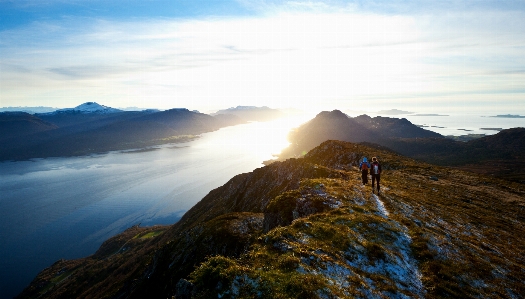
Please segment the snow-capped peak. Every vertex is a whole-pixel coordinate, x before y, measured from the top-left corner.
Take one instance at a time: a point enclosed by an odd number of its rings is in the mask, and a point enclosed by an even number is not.
[[[107,113],[111,113],[122,112],[122,110],[117,109],[102,105],[99,104],[95,102],[87,102],[73,108],[69,108],[57,110],[56,112],[60,113],[67,112],[88,113],[100,113],[104,114]]]

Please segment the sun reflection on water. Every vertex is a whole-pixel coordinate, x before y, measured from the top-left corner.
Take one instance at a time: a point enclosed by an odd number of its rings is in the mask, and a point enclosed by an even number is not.
[[[236,126],[236,128],[224,128],[213,134],[211,139],[207,139],[207,143],[212,143],[216,147],[218,151],[228,151],[231,153],[240,152],[254,156],[261,162],[272,159],[290,144],[287,137],[290,130],[299,126],[311,118],[306,115],[294,116],[285,117],[270,121],[262,122],[252,122],[244,125]]]

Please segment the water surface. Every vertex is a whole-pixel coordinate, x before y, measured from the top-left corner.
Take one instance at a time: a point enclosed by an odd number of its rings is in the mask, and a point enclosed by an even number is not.
[[[278,120],[264,123],[252,123],[224,128],[214,132],[203,134],[201,138],[187,143],[166,145],[145,150],[134,150],[79,157],[37,159],[29,161],[7,162],[0,163],[0,288],[0,298],[9,298],[17,294],[43,269],[59,259],[72,259],[87,256],[94,253],[103,241],[131,226],[139,224],[143,226],[174,223],[190,208],[210,191],[222,185],[235,175],[252,171],[287,145],[286,134],[296,120]]]

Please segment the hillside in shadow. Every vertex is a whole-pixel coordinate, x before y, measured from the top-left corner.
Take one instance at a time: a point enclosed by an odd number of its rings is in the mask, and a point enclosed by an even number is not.
[[[168,143],[188,141],[195,138],[200,134],[217,130],[222,127],[244,123],[245,121],[234,115],[221,115],[216,117],[183,109],[173,109],[164,111],[119,112],[105,113],[89,113],[73,110],[59,111],[52,113],[31,115],[26,113],[22,114],[5,113],[0,113],[0,140],[3,145],[0,149],[0,160],[20,160],[24,159],[66,156],[77,156],[110,151],[140,148]]]

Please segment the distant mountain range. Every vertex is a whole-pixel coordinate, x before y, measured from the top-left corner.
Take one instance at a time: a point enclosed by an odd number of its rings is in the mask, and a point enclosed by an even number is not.
[[[520,181],[525,181],[525,128],[516,128],[504,130],[495,135],[478,138],[466,142],[456,141],[436,133],[417,126],[405,119],[382,117],[371,117],[364,115],[352,118],[338,110],[321,112],[314,118],[296,129],[289,134],[290,146],[281,153],[280,160],[292,157],[300,157],[319,144],[327,140],[337,140],[363,143],[378,148],[389,149],[406,156],[431,163],[446,166],[453,166]]]
[[[29,107],[25,106],[27,107],[2,107],[0,108],[0,112],[25,112],[30,114],[41,113],[47,113],[52,112],[58,110],[58,108],[48,107],[39,106],[37,107]]]
[[[491,116],[489,117],[502,118],[525,118],[525,116],[519,115],[515,115],[507,114],[505,115],[501,115]]]
[[[358,144],[332,140],[324,142],[312,149],[301,159],[288,159],[233,177],[224,185],[213,190],[183,216],[179,222],[170,226],[133,227],[106,241],[93,256],[72,260],[60,260],[42,271],[17,298],[174,298],[195,299],[218,298],[469,298],[523,298],[525,276],[525,218],[523,214],[525,191],[521,184],[420,162],[389,151]],[[362,186],[357,167],[361,158],[372,154],[378,156],[383,167],[381,193],[374,192],[369,185]],[[337,123],[346,123],[341,116]]]
[[[62,109],[51,107],[46,107],[42,106],[32,107],[28,106],[20,107],[22,106],[16,107],[0,107],[0,112],[25,112],[30,114],[45,113],[49,113],[62,110],[86,110],[87,106],[93,105],[91,108],[92,111],[95,106],[101,107],[105,107],[110,110],[115,108],[108,107],[92,102],[88,102],[73,108],[68,108]],[[115,110],[130,111],[138,111],[149,110],[144,108],[134,107],[128,107],[124,108],[118,109]],[[150,110],[154,110],[161,111],[156,109],[148,109]]]
[[[163,111],[154,110],[134,111],[125,111],[105,106],[93,102],[89,102],[70,109],[62,109],[52,112],[32,115],[24,112],[6,112],[0,113],[0,160],[14,160],[45,157],[67,156],[82,155],[94,153],[135,148],[189,140],[202,133],[216,130],[222,127],[243,123],[247,121],[235,115],[229,114],[214,116],[191,111],[182,108]]]

